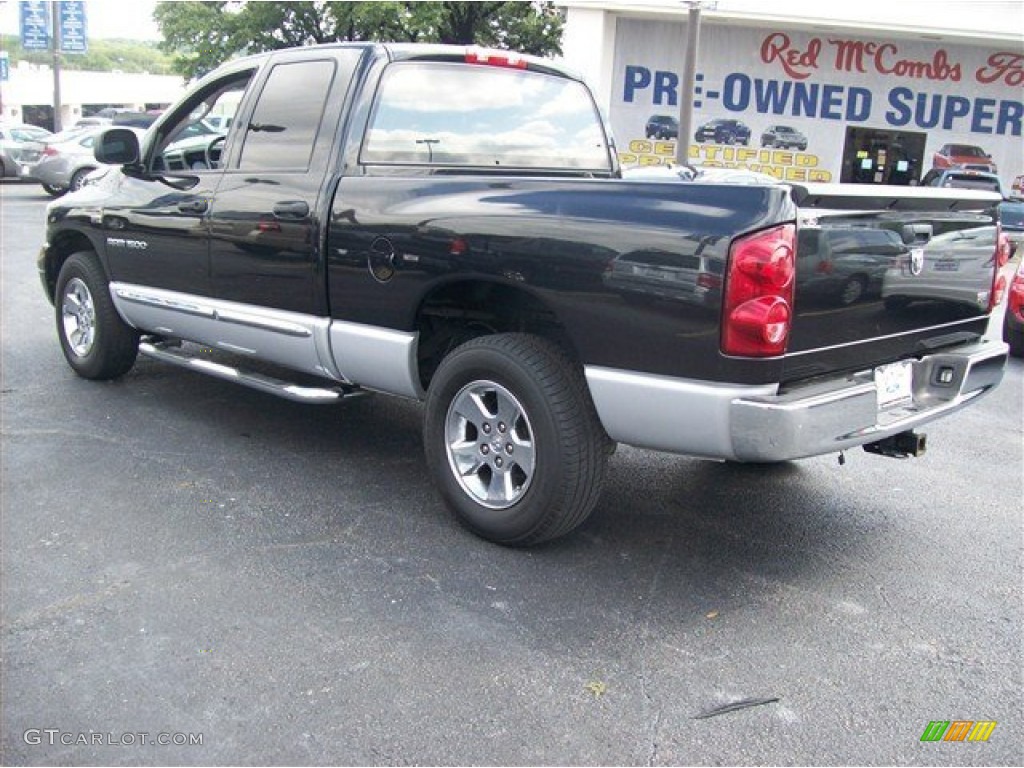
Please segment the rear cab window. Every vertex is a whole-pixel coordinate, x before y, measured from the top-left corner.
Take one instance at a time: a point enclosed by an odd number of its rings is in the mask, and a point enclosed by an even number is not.
[[[359,160],[366,165],[392,165],[501,170],[516,169],[608,174],[613,170],[612,152],[598,111],[588,90],[579,81],[546,73],[500,67],[441,62],[393,62],[383,74]]]

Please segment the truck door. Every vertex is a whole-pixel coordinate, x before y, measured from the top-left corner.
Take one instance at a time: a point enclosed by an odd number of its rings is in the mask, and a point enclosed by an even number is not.
[[[321,251],[321,204],[329,193],[336,139],[349,82],[362,52],[340,49],[310,59],[310,52],[280,55],[267,70],[254,104],[231,127],[236,141],[227,154],[225,171],[210,210],[210,254],[212,291],[219,298],[262,307],[323,316],[327,314]]]
[[[223,149],[225,136],[203,120],[213,110],[228,112],[237,108],[255,71],[253,66],[228,73],[200,89],[153,129],[144,160],[149,174],[122,174],[116,189],[105,202],[102,216],[103,246],[111,276],[117,282],[196,295],[209,295],[209,203],[216,191],[223,173],[214,161]]]

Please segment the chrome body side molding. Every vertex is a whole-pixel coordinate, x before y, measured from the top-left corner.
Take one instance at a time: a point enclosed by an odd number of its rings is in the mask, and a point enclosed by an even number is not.
[[[214,348],[274,363],[295,370],[340,382],[421,400],[424,394],[418,378],[417,334],[303,314],[113,281],[110,291],[116,309],[126,322],[141,331],[194,342]],[[150,356],[177,363],[174,353],[154,347],[143,351]],[[191,364],[193,368],[217,374],[216,365]],[[279,388],[267,387],[268,391],[280,393]],[[234,374],[225,374],[223,378],[234,378]]]
[[[329,319],[244,304],[149,287],[112,282],[110,288],[114,305],[126,322],[141,330],[200,343],[211,347],[268,361],[310,374],[340,380],[338,371],[320,358],[314,338],[320,335],[326,339]]]

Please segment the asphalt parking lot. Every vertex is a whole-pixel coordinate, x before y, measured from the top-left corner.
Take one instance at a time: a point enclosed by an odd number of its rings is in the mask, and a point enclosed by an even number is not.
[[[609,484],[595,514],[573,537],[524,552],[488,545],[453,523],[424,475],[419,405],[377,395],[327,409],[293,404],[144,359],[121,381],[99,384],[78,379],[64,363],[34,267],[48,198],[34,185],[4,184],[2,193],[2,729],[0,762],[6,765],[433,764],[558,765],[790,764],[1017,765],[1024,763],[1021,576],[1024,571],[1022,361],[1012,361],[1001,388],[976,406],[928,428],[929,451],[922,459],[899,461],[856,452],[770,467],[726,466],[621,447],[611,461]],[[930,721],[996,721],[986,742],[921,742]]]

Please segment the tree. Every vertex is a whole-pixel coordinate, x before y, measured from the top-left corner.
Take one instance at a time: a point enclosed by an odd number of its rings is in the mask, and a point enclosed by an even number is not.
[[[61,54],[61,69],[108,72],[117,71],[136,73],[146,72],[161,75],[174,75],[171,57],[159,50],[155,44],[149,42],[118,39],[89,39],[87,54]],[[18,35],[0,35],[0,49],[8,52],[12,66],[21,61],[47,66],[52,64],[53,56],[51,51],[23,51]]]
[[[470,44],[521,51],[541,56],[559,54],[563,21],[553,2],[251,2],[222,0],[218,2],[159,2],[154,15],[164,37],[163,50],[175,54],[175,68],[188,79],[202,75],[233,56],[288,47],[340,41],[419,42]]]

